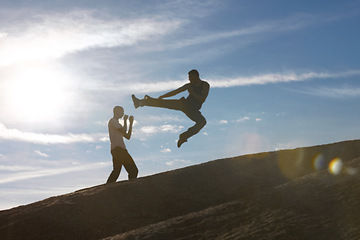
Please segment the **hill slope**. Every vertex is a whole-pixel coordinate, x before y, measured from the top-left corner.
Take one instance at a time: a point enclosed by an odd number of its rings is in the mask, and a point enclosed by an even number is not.
[[[360,172],[360,140],[311,147],[256,154],[218,160],[202,164],[138,179],[134,181],[124,181],[109,185],[102,185],[55,197],[31,204],[0,212],[0,239],[190,239],[346,239],[360,239],[360,219],[357,215],[360,209],[359,199],[360,195]],[[341,158],[344,166],[337,176],[329,173],[326,167],[334,158]],[[314,165],[321,170],[315,171]]]

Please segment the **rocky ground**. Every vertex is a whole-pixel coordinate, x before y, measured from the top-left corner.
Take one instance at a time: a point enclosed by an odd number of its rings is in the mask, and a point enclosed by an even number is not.
[[[316,239],[360,239],[360,140],[325,145],[249,155],[212,161],[202,164],[142,178],[132,181],[124,181],[109,185],[101,185],[4,211],[0,211],[0,239],[157,239]]]

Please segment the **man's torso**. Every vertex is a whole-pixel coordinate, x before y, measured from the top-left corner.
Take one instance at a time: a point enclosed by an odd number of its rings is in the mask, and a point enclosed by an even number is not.
[[[189,95],[186,99],[188,105],[190,105],[195,108],[197,109],[201,109],[202,105],[204,101],[202,102],[197,99],[191,94],[189,94]],[[198,86],[192,85],[194,90],[196,94],[201,95],[202,95],[203,89],[207,83],[206,81],[201,80],[201,82]]]
[[[114,118],[111,118],[108,123],[108,128],[110,141],[111,145],[111,149],[113,149],[117,147],[122,147],[120,148],[126,149],[125,143],[124,142],[122,133],[119,130],[119,128],[123,128],[122,127],[118,120]]]

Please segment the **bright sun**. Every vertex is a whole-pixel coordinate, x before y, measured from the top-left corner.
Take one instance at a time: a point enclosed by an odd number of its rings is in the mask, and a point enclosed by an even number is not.
[[[6,85],[5,95],[7,110],[14,117],[21,117],[25,120],[31,123],[47,123],[58,120],[65,114],[65,111],[71,107],[72,99],[69,93],[69,84],[68,77],[51,64],[31,64],[33,65],[21,66],[14,74],[13,72]]]

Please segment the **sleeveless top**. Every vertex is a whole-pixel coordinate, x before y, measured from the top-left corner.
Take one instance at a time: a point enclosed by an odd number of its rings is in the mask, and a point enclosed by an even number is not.
[[[201,109],[203,102],[201,102],[195,98],[192,94],[189,94],[189,95],[186,99],[188,105],[192,105],[190,106],[197,109],[197,110]],[[202,83],[198,86],[193,86],[195,93],[201,95],[203,87],[203,85],[206,83],[203,81],[200,82]]]

